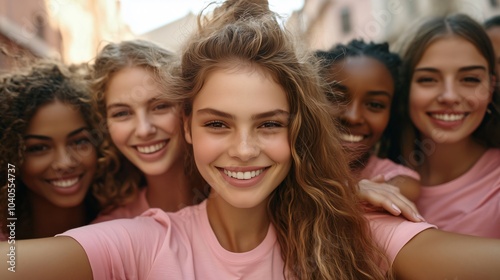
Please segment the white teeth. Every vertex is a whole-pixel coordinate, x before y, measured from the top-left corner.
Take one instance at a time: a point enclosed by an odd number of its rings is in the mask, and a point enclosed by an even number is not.
[[[148,154],[153,153],[163,148],[166,144],[166,142],[162,142],[154,145],[142,147],[141,146],[137,146],[137,150],[141,153]]]
[[[234,178],[242,180],[246,180],[250,179],[259,175],[263,172],[264,169],[256,170],[257,171],[238,172],[234,172],[224,169],[224,173],[228,176]]]
[[[453,121],[462,120],[465,116],[465,114],[432,114],[432,117],[439,120],[446,121]]]
[[[77,177],[73,179],[59,180],[54,180],[50,181],[51,184],[58,187],[64,188],[72,186],[78,182],[79,181],[79,177]]]
[[[365,138],[361,135],[357,135],[347,134],[340,133],[340,137],[343,141],[356,143],[361,141]]]

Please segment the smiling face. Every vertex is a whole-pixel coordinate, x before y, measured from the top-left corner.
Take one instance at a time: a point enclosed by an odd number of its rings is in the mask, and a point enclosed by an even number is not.
[[[439,39],[429,45],[415,68],[411,82],[409,106],[410,116],[414,124],[424,137],[430,138],[437,143],[454,143],[469,139],[481,122],[484,116],[492,95],[492,86],[487,61],[475,47],[475,46],[463,38],[452,36]]]
[[[164,100],[160,100],[161,92],[149,71],[143,68],[133,67],[123,69],[113,75],[105,92],[107,113],[107,122],[111,138],[116,147],[137,167],[147,175],[161,175],[166,173],[175,165],[182,164],[182,157],[183,151],[181,126],[178,108]]]
[[[186,120],[186,138],[193,146],[196,165],[203,177],[217,194],[211,199],[238,208],[250,208],[258,206],[264,206],[270,194],[285,178],[291,168],[291,153],[288,138],[288,125],[290,114],[286,93],[266,72],[259,68],[251,68],[247,66],[234,70],[215,70],[208,75],[202,88],[194,100],[190,126]]]
[[[25,185],[35,194],[35,199],[43,199],[59,207],[73,207],[81,204],[91,185],[96,169],[97,159],[96,150],[90,141],[87,125],[78,109],[63,103],[56,101],[40,107],[31,119],[24,136],[26,148],[24,155],[25,160],[21,167],[21,178]]]
[[[359,157],[368,153],[379,140],[383,133],[389,121],[391,104],[394,92],[394,81],[389,71],[384,64],[373,58],[362,56],[357,57],[347,57],[339,62],[333,64],[329,72],[330,82],[334,82],[333,89],[343,94],[345,104],[340,105],[336,104],[332,106],[334,115],[338,118],[342,126],[341,138],[343,145],[348,151],[352,152],[354,156]]]

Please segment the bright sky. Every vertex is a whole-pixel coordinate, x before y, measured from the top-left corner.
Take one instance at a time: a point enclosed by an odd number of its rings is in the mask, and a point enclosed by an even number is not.
[[[121,4],[122,16],[125,21],[130,27],[135,34],[141,34],[149,31],[170,22],[174,21],[187,15],[190,11],[197,15],[208,3],[215,1],[212,0],[130,0],[120,0]],[[284,17],[288,16],[294,11],[302,8],[304,0],[269,0],[270,8]]]

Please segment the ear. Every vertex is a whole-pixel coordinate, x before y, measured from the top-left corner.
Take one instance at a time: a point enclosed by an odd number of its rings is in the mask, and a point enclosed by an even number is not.
[[[184,133],[185,139],[187,143],[192,144],[191,130],[190,127],[191,119],[187,117],[185,117],[184,120]]]

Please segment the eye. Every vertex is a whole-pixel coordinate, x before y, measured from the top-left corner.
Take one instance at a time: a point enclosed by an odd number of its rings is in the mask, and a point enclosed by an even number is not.
[[[474,85],[479,83],[481,82],[481,78],[480,80],[479,78],[470,76],[471,77],[466,77],[462,79],[463,82],[467,84],[474,84]]]
[[[82,146],[91,145],[91,144],[90,140],[86,137],[84,137],[82,138],[76,139],[76,140],[72,142],[72,144],[78,146]]]
[[[387,108],[386,104],[381,102],[375,101],[371,101],[366,103],[366,106],[372,110],[373,111],[381,111]]]
[[[209,121],[204,124],[204,127],[212,128],[214,129],[218,129],[227,128],[227,126],[221,121]]]
[[[30,145],[26,147],[26,153],[35,154],[42,153],[48,150],[49,150],[50,147],[48,145],[40,144],[36,144],[34,145]]]
[[[165,102],[161,102],[163,103],[159,103],[154,106],[153,110],[163,110],[171,108],[173,105],[173,104]]]
[[[431,77],[420,77],[416,79],[416,82],[422,84],[429,84],[437,82],[437,80]]]
[[[275,121],[267,121],[263,123],[260,127],[265,128],[279,128],[284,127],[284,126],[281,122]]]
[[[111,118],[123,118],[130,115],[130,111],[126,110],[121,110],[123,111],[119,111],[113,112],[110,114]]]

